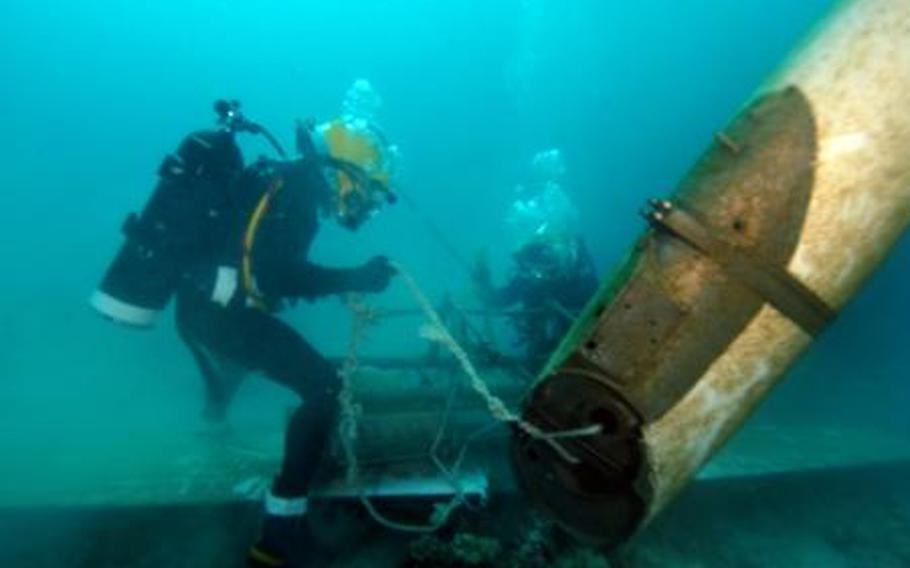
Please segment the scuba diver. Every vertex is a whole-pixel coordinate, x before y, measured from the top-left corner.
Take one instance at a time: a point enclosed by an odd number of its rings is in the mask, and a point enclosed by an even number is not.
[[[319,128],[318,136],[314,138],[298,126],[297,146],[301,153],[319,154],[364,167],[378,160],[385,170],[376,174],[376,178],[368,183],[380,182],[387,189],[392,168],[397,161],[397,146],[386,141],[377,125],[378,116],[382,107],[382,99],[367,79],[357,79],[348,88],[342,101],[342,113],[336,124],[327,123]],[[228,409],[240,385],[250,371],[197,345],[184,319],[178,317],[178,331],[196,360],[205,383],[205,405],[202,417],[213,426],[226,425]],[[336,190],[344,194],[342,207],[349,211],[339,211],[336,218],[349,229],[354,229],[377,210],[373,203],[352,203],[362,198],[359,191],[351,191],[343,178]],[[385,197],[390,202],[396,197],[386,189],[383,195],[371,195],[369,199]],[[272,137],[267,137],[280,156],[284,157],[284,152]],[[268,131],[257,125],[249,131],[268,135]],[[326,148],[326,132],[330,136],[333,148]],[[324,204],[323,210],[332,208],[333,204]],[[358,218],[357,209],[361,209],[364,217]],[[312,146],[312,139],[319,144],[318,148]],[[337,169],[345,164],[337,163],[333,167]],[[312,125],[307,125],[306,130],[312,129]]]
[[[525,185],[519,185],[506,222],[517,244],[512,255],[512,272],[506,284],[498,288],[493,285],[488,263],[482,260],[474,266],[474,282],[482,301],[493,308],[521,307],[510,314],[519,344],[523,347],[526,371],[536,375],[540,371],[581,310],[596,290],[599,281],[591,257],[583,240],[577,233],[578,215],[561,186],[560,180],[566,169],[559,149],[541,151],[532,159],[531,180]]]
[[[392,150],[376,127],[366,121],[347,116],[319,125],[297,124],[297,159],[286,159],[280,146],[265,129],[241,115],[237,102],[216,102],[220,128],[189,135],[175,153],[166,157],[159,171],[159,184],[141,215],[130,215],[123,229],[127,239],[90,302],[97,310],[114,321],[135,326],[149,326],[171,297],[176,294],[176,321],[181,338],[187,343],[206,381],[210,411],[223,412],[242,376],[256,370],[296,393],[302,400],[287,424],[282,466],[266,497],[261,537],[249,551],[248,566],[299,566],[314,562],[311,558],[294,559],[293,550],[317,549],[305,518],[308,490],[338,413],[339,371],[276,314],[287,302],[345,293],[375,293],[386,289],[396,270],[380,255],[355,268],[329,268],[306,260],[321,217],[330,217],[349,230],[356,230],[384,204],[395,201],[390,187]],[[245,168],[234,136],[242,131],[263,135],[275,146],[282,159],[261,159]]]

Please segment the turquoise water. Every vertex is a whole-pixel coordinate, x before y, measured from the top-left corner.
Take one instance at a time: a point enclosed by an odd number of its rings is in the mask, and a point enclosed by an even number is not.
[[[581,212],[581,227],[601,275],[608,274],[643,227],[636,210],[647,197],[667,194],[725,121],[834,3],[829,0],[728,2],[721,0],[616,2],[612,0],[403,1],[234,2],[213,0],[134,2],[3,2],[0,59],[1,186],[4,222],[0,226],[5,291],[0,297],[0,481],[5,477],[6,532],[0,540],[0,564],[7,566],[157,566],[150,534],[127,556],[118,556],[108,533],[83,529],[69,506],[36,519],[7,508],[66,503],[99,478],[134,475],[137,462],[175,461],[166,451],[149,456],[140,440],[178,437],[200,428],[201,382],[167,315],[152,332],[136,333],[112,326],[89,311],[86,301],[120,243],[118,229],[126,212],[143,206],[160,159],[189,131],[211,125],[213,99],[232,97],[290,147],[294,118],[328,119],[339,112],[343,93],[356,78],[368,78],[384,100],[381,124],[401,150],[400,186],[420,207],[420,215],[401,205],[389,208],[356,235],[326,225],[315,242],[314,259],[330,264],[355,264],[382,252],[404,264],[434,300],[469,289],[469,277],[426,230],[428,218],[466,259],[487,248],[497,277],[505,273],[510,243],[503,222],[515,186],[526,174],[530,157],[543,148],[560,147],[566,159],[565,188]],[[910,534],[910,503],[891,470],[874,469],[910,445],[910,391],[904,358],[910,300],[906,285],[910,243],[904,238],[875,277],[719,459],[724,468],[690,495],[622,561],[634,566],[670,565],[731,566],[740,549],[753,552],[749,566],[901,566],[910,563],[907,542],[841,529],[820,548],[812,544],[825,529],[817,520],[839,515],[892,532]],[[345,353],[350,316],[337,300],[297,306],[286,318],[328,355]],[[235,409],[236,429],[275,428],[290,400],[280,390],[257,380],[245,385]],[[374,355],[414,355],[425,348],[411,321],[390,321],[371,334],[365,352]],[[785,471],[776,452],[801,455],[800,466],[822,477],[780,480],[780,493],[745,474],[739,487],[723,474],[734,469]],[[785,500],[747,517],[722,505],[751,490]],[[387,307],[414,307],[405,287],[396,284],[374,302]],[[180,548],[192,559],[163,565],[221,566],[201,545]],[[800,496],[831,482],[832,499],[801,500]],[[243,144],[248,160],[270,149],[249,138]],[[709,529],[695,535],[699,508]],[[241,540],[253,534],[242,527],[228,536]],[[679,542],[699,542],[695,552]],[[761,498],[739,506],[760,507]],[[218,524],[218,515],[197,522]]]

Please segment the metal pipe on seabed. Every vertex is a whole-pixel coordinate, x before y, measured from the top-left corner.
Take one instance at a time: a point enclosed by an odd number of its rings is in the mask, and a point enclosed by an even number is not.
[[[544,429],[562,430],[594,422],[604,425],[600,436],[564,441],[565,448],[582,460],[580,466],[568,464],[539,444],[518,434],[512,441],[517,474],[527,492],[567,528],[581,537],[612,543],[623,542],[659,513],[745,420],[810,343],[827,314],[840,310],[881,262],[910,221],[910,3],[906,0],[858,0],[841,4],[760,89],[681,183],[679,191],[650,216],[654,226],[636,245],[623,267],[593,300],[527,398],[524,416]]]

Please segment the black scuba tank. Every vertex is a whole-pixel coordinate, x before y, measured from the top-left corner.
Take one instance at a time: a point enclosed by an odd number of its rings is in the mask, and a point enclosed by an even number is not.
[[[233,180],[243,169],[242,155],[234,139],[234,132],[227,128],[194,133],[185,138],[176,152],[165,157],[158,171],[159,180],[149,200],[140,214],[130,213],[123,225],[124,242],[107,271],[99,287],[92,295],[90,303],[98,312],[116,322],[144,328],[153,324],[158,313],[165,308],[175,291],[183,273],[205,250],[212,236],[212,217],[217,215]]]

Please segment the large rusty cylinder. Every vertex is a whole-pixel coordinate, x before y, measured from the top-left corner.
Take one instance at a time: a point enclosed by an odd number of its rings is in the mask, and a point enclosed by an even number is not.
[[[358,411],[356,440],[352,443],[363,476],[388,478],[396,475],[415,476],[431,471],[435,475],[441,474],[430,459],[431,453],[447,464],[455,463],[467,444],[466,455],[461,459],[466,467],[482,469],[507,469],[500,458],[508,449],[508,427],[495,419],[480,396],[471,388],[463,370],[453,361],[446,365],[439,364],[422,368],[409,364],[414,360],[404,359],[405,365],[396,365],[394,360],[385,361],[389,364],[383,369],[366,363],[349,376],[349,393]],[[492,393],[499,398],[510,408],[517,408],[528,385],[522,378],[507,367],[492,365],[479,365],[478,369]],[[339,434],[335,428],[326,456],[322,461],[318,484],[333,483],[345,477],[347,460]]]
[[[418,471],[428,469],[437,474],[442,474],[430,459],[432,455],[450,466],[459,461],[464,466],[463,471],[476,466],[486,470],[503,466],[501,455],[508,450],[508,429],[503,425],[495,423],[484,409],[453,411],[448,417],[442,412],[427,411],[364,417],[354,446],[360,471],[391,477],[395,471],[409,470]],[[348,463],[340,441],[336,436],[331,442],[321,465],[325,477],[334,480],[344,477]]]
[[[485,408],[483,399],[470,388],[469,380],[456,362],[446,366],[428,366],[424,368],[395,368],[391,366],[384,368],[366,365],[358,368],[351,376],[350,387],[354,403],[360,407],[366,418],[406,414],[410,412],[425,412],[441,415],[449,403],[456,412]],[[482,374],[492,393],[504,400],[510,408],[518,405],[529,383],[507,367],[488,365],[478,365],[478,371]]]
[[[524,417],[545,432],[560,432],[600,424],[599,435],[559,438],[563,452],[520,431],[512,437],[512,454],[517,476],[528,495],[577,536],[607,544],[621,544],[661,511],[741,424],[879,264],[910,221],[910,3],[906,0],[858,0],[841,4],[723,130],[669,199],[655,202],[646,216],[651,225],[612,280],[604,284],[564,341],[524,401]]]

